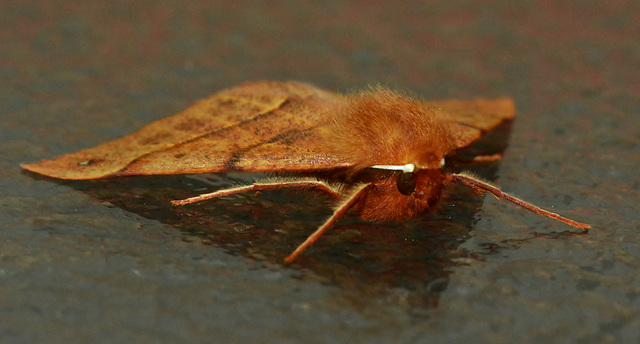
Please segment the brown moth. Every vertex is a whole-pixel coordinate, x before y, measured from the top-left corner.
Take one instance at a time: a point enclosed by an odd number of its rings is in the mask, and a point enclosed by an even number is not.
[[[362,219],[375,222],[400,221],[419,216],[441,199],[447,184],[457,181],[477,190],[508,200],[528,210],[585,230],[591,226],[559,216],[503,192],[493,185],[465,173],[446,173],[443,169],[446,157],[468,146],[498,124],[515,116],[515,107],[512,99],[421,101],[375,85],[360,93],[341,95],[298,82],[255,82],[221,91],[175,115],[149,124],[133,134],[87,149],[48,160],[21,165],[24,169],[54,178],[79,180],[139,175],[187,174],[214,172],[295,172],[305,177],[272,180],[218,191],[171,203],[182,205],[236,193],[287,188],[313,189],[322,191],[335,201],[334,214],[287,257],[285,262],[291,262],[349,210],[354,210]]]

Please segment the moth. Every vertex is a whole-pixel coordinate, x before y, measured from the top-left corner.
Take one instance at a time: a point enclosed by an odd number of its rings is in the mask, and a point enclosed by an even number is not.
[[[91,148],[34,163],[21,164],[24,169],[53,178],[79,180],[141,175],[190,174],[212,172],[281,172],[300,175],[294,178],[270,179],[171,202],[175,205],[183,205],[238,193],[288,188],[317,190],[327,195],[335,204],[334,213],[284,260],[290,263],[351,209],[365,220],[374,222],[401,221],[419,216],[442,199],[446,187],[453,182],[460,182],[479,192],[487,192],[533,212],[588,231],[589,225],[577,222],[540,208],[508,194],[487,182],[466,173],[450,173],[445,171],[446,162],[457,150],[467,147],[498,124],[515,116],[515,106],[510,98],[493,99],[424,101],[375,85],[361,92],[343,95],[323,90],[308,84],[290,81],[247,83],[219,92],[173,116],[153,122],[132,134]]]

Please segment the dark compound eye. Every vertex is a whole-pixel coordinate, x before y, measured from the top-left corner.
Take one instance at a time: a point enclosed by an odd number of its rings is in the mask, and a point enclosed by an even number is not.
[[[397,178],[397,187],[400,193],[404,195],[410,195],[414,193],[416,189],[416,181],[413,173],[400,173]]]

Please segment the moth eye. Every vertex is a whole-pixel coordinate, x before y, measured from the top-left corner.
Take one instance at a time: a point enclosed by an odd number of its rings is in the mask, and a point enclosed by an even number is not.
[[[397,187],[399,192],[404,195],[410,195],[414,193],[416,189],[416,181],[413,173],[400,173],[397,179]]]

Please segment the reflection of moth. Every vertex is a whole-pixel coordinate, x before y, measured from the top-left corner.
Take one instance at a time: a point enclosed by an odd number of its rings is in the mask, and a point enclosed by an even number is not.
[[[468,174],[452,174],[443,172],[444,160],[456,150],[468,146],[491,128],[516,115],[512,99],[462,101],[452,100],[429,102],[418,100],[378,87],[373,87],[364,92],[345,96],[321,90],[306,84],[294,82],[259,82],[245,84],[218,93],[173,116],[151,123],[135,133],[94,147],[48,160],[22,165],[27,170],[59,179],[93,179],[135,175],[185,174],[212,172],[296,172],[306,177],[268,180],[250,185],[223,190],[172,203],[186,204],[235,193],[286,188],[320,189],[336,201],[335,213],[285,260],[289,263],[350,209],[354,209],[363,219],[373,221],[399,221],[418,216],[440,199],[447,184],[457,180],[479,191],[486,191],[534,212],[582,229],[589,229],[588,225],[576,222],[544,210],[504,193],[497,188]]]

